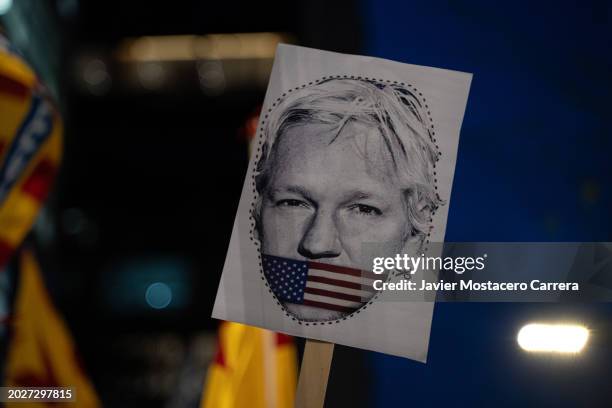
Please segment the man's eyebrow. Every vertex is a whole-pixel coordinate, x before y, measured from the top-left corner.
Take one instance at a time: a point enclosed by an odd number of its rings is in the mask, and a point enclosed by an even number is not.
[[[384,198],[384,196],[376,192],[371,192],[360,190],[354,190],[347,192],[344,196],[345,200],[347,201],[364,199],[373,198]]]
[[[270,190],[271,193],[274,194],[286,192],[297,194],[298,194],[311,201],[312,201],[310,195],[307,191],[307,190],[299,186],[291,185],[287,186],[286,186],[279,188],[275,188]]]

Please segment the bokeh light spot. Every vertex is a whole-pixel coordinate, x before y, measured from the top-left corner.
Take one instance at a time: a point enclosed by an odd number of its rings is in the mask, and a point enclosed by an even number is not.
[[[170,287],[166,284],[161,282],[155,282],[148,286],[145,293],[145,300],[149,306],[155,309],[164,309],[171,303],[172,299],[172,291]]]

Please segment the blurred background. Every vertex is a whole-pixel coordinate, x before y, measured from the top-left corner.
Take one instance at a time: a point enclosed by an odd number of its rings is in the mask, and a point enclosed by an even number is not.
[[[51,0],[0,0],[0,20],[11,40],[43,78],[58,101],[65,120],[64,159],[50,202],[36,224],[47,284],[74,337],[86,369],[105,406],[197,407],[206,369],[214,353],[216,321],[209,318],[248,161],[248,143],[266,87],[276,44],[281,42],[469,72],[474,76],[461,136],[447,231],[447,241],[612,241],[612,139],[611,135],[612,65],[612,6],[604,1],[539,3],[533,2],[346,0],[289,2],[187,1],[173,2]],[[399,406],[610,406],[612,365],[612,304],[473,304],[437,303],[427,364],[336,346],[326,406],[376,407]],[[516,344],[516,332],[526,321],[545,319],[573,319],[593,328],[592,341],[583,354],[572,358],[536,357],[523,353]]]

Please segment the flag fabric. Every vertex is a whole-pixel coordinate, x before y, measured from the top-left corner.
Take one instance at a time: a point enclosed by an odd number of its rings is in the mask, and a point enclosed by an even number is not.
[[[0,34],[0,314],[0,336],[7,347],[3,368],[4,386],[75,387],[76,402],[63,404],[53,403],[15,403],[15,407],[69,407],[98,408],[100,404],[93,387],[79,364],[75,348],[67,328],[55,308],[47,291],[34,252],[23,248],[25,238],[31,230],[55,178],[61,157],[63,127],[61,117],[47,91],[34,72],[4,37]]]
[[[349,313],[363,306],[374,294],[373,281],[382,278],[368,271],[341,266],[312,261],[302,261],[267,255],[262,255],[263,269],[271,289],[279,300],[290,303],[304,305],[329,310]]]
[[[289,336],[254,327],[232,322],[222,322],[219,328],[216,355],[208,371],[200,408],[288,408],[293,407],[297,380],[297,352],[292,338]]]
[[[61,156],[62,144],[62,123],[61,118],[46,90],[33,71],[10,45],[6,39],[0,35],[0,269],[5,265],[31,229],[55,177]]]
[[[27,249],[20,251],[18,288],[11,318],[11,335],[5,372],[5,386],[26,387],[74,387],[76,402],[56,403],[26,403],[18,402],[5,405],[9,408],[29,407],[33,408],[58,407],[96,408],[101,406],[95,391],[83,370],[67,327],[57,312],[48,294],[35,257],[32,251]]]

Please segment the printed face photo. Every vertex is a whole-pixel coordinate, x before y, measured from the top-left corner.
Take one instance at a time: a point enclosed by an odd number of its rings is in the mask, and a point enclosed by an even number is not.
[[[469,91],[472,74],[402,63],[371,57],[341,54],[280,43],[277,50],[253,145],[252,152],[212,313],[214,318],[238,322],[292,335],[410,358],[422,362],[426,360],[434,303],[403,290],[391,299],[386,292],[374,290],[374,280],[393,283],[406,279],[405,270],[386,268],[379,274],[373,274],[374,259],[401,256],[436,255],[436,243],[444,242],[460,129]],[[419,279],[427,277],[419,271],[414,277]]]
[[[355,79],[334,79],[303,88],[286,98],[270,116],[266,130],[266,141],[257,168],[256,184],[258,196],[254,214],[265,276],[275,296],[289,313],[303,321],[327,321],[341,318],[364,306],[374,294],[371,281],[382,278],[371,273],[371,264],[364,260],[363,247],[368,244],[383,244],[384,252],[375,256],[392,256],[398,253],[419,251],[428,232],[431,214],[441,203],[436,193],[433,175],[437,153],[428,130],[428,120],[414,91],[395,85]]]

